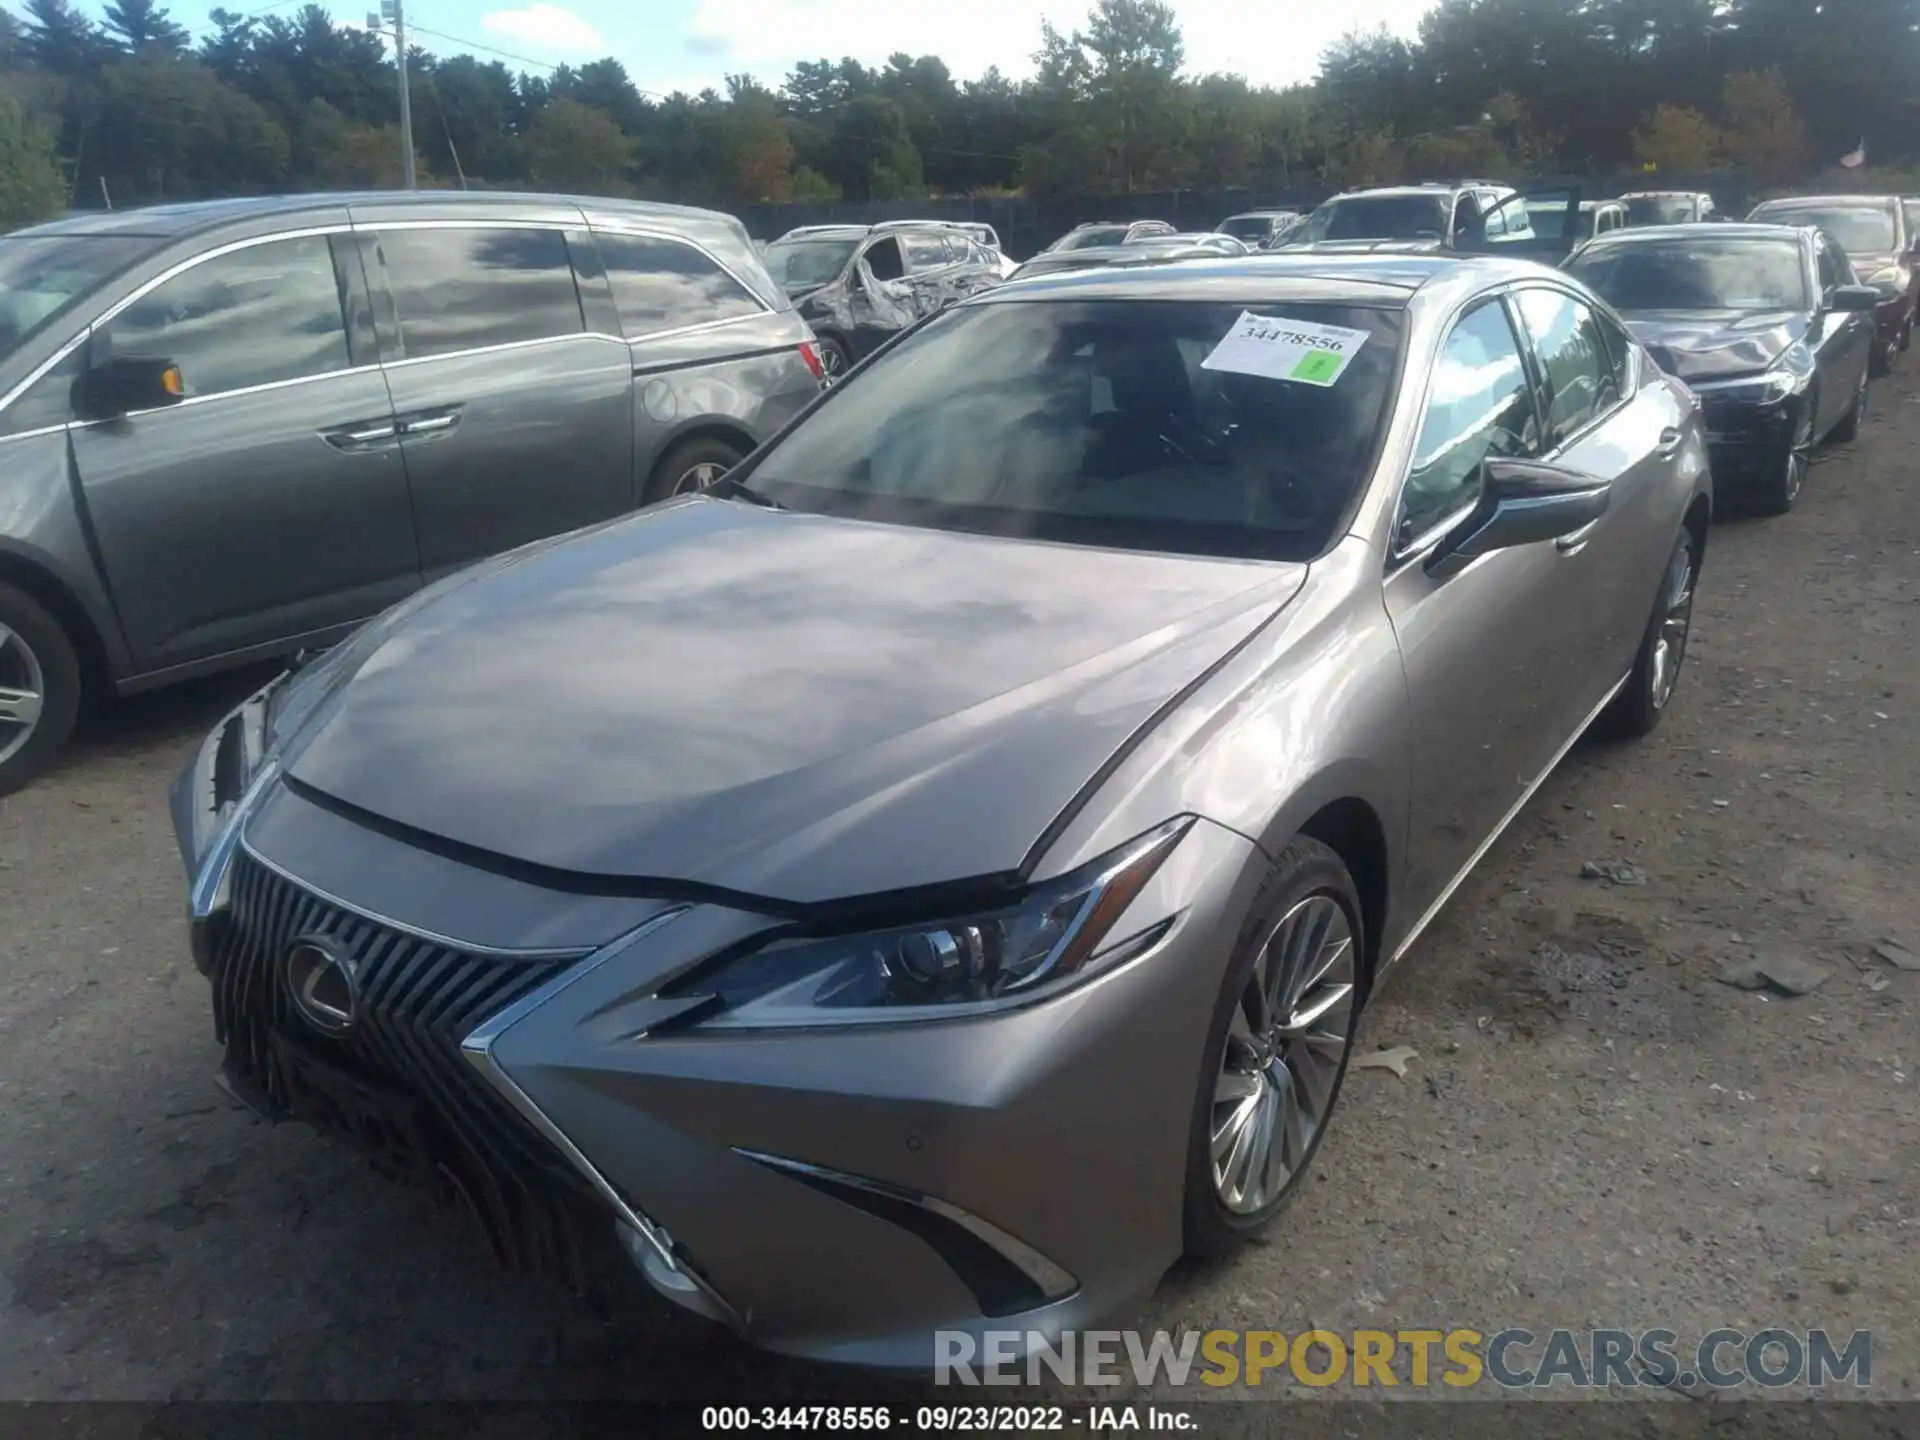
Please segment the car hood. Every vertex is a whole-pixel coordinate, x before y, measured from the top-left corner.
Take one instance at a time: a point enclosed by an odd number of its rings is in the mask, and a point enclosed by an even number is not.
[[[1622,313],[1629,327],[1665,371],[1687,381],[1709,380],[1765,371],[1793,344],[1806,338],[1810,322],[1806,313],[1721,310],[1633,311]]]
[[[283,751],[282,766],[296,785],[377,819],[507,860],[577,876],[668,882],[806,904],[1012,872],[1084,786],[1166,704],[1256,630],[1300,588],[1306,566],[1153,555],[915,529],[689,498],[479,567],[359,641]]]

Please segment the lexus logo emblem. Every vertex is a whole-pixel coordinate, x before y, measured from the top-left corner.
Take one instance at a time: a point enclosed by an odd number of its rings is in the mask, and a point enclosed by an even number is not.
[[[359,999],[354,965],[326,936],[304,936],[295,939],[285,953],[282,963],[283,982],[293,1007],[308,1024],[323,1034],[334,1038],[346,1034],[356,1023]]]

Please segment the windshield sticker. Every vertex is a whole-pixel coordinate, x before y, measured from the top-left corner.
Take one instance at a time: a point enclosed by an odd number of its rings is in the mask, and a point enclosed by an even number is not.
[[[1245,312],[1202,362],[1202,368],[1259,376],[1325,387],[1333,386],[1369,335],[1364,331]]]

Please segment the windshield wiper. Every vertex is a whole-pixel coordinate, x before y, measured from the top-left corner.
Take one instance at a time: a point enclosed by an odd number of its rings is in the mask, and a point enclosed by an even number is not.
[[[750,488],[742,482],[727,476],[723,476],[708,487],[707,493],[720,495],[724,498],[737,498],[760,507],[778,511],[788,511],[790,507],[768,495]]]

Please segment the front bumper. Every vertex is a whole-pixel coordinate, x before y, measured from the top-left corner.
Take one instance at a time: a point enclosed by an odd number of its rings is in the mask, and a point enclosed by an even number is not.
[[[1804,397],[1794,396],[1766,405],[1716,395],[1710,391],[1702,394],[1709,462],[1716,485],[1736,486],[1774,476],[1784,462]]]
[[[589,1241],[617,1234],[656,1290],[771,1350],[882,1366],[931,1367],[935,1331],[1009,1329],[1051,1336],[1095,1322],[1144,1299],[1182,1248],[1185,1163],[1204,1039],[1238,927],[1266,865],[1243,836],[1197,822],[1113,932],[1119,938],[1172,919],[1154,947],[1074,990],[1018,1010],[965,1020],[796,1031],[674,1031],[657,987],[692,964],[769,928],[768,917],[716,906],[562,897],[428,855],[358,828],[276,784],[240,827],[206,950],[229,1086],[269,1114],[315,1118],[285,1060],[287,1045],[423,1108],[411,1159],[372,1150],[381,1167],[425,1182],[476,1217],[504,1263],[590,1280]],[[279,968],[294,939],[318,932],[350,952],[365,1013],[350,1035],[331,1040],[304,1030]],[[485,916],[494,944],[448,937],[447,926]],[[202,795],[212,740],[182,793]]]

